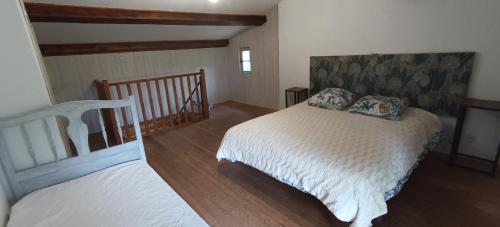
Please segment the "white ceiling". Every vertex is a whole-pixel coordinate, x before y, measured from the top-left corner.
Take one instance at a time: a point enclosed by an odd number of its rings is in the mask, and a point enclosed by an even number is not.
[[[119,24],[87,24],[65,23],[32,23],[39,43],[44,44],[91,43],[114,42],[149,41],[188,40],[222,39],[228,39],[248,28],[244,26],[179,26],[165,25]],[[86,6],[157,10],[212,13],[237,14],[260,15],[264,15],[270,11],[273,6],[282,0],[220,0],[216,3],[212,3],[208,0],[25,0],[25,2],[30,2],[60,4]]]
[[[265,14],[275,5],[282,0],[220,0],[216,3],[212,3],[208,0],[25,0],[25,2],[50,3],[55,4],[77,5],[82,6],[108,7],[138,9],[146,9],[172,11],[200,12],[211,13],[240,14],[261,15]]]

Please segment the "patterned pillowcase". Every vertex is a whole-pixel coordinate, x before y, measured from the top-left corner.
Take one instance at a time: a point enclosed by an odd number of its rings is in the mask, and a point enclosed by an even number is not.
[[[357,101],[349,110],[349,112],[354,113],[358,113],[371,116],[374,116],[390,120],[400,120],[403,113],[409,105],[410,101],[406,98],[387,97],[381,96],[365,96]]]
[[[309,105],[316,106],[322,108],[330,109],[341,110],[350,105],[354,102],[354,94],[344,89],[340,88],[328,88],[315,95],[308,101]]]

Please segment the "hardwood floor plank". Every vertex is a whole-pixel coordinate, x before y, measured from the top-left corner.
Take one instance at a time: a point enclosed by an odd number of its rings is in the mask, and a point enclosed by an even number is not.
[[[182,149],[182,152],[176,153],[166,149],[159,151],[155,151],[159,155],[152,157],[151,164],[156,169],[158,160],[163,163],[171,157],[179,158],[185,162],[183,166],[176,165],[174,170],[173,168],[166,171],[163,169],[157,171],[161,174],[165,175],[169,184],[176,190],[180,187],[179,193],[188,203],[192,201],[197,203],[203,207],[209,207],[209,209],[201,209],[197,210],[203,218],[206,213],[207,217],[215,215],[214,222],[207,221],[211,224],[219,226],[233,226],[235,218],[240,220],[239,226],[252,226],[256,225],[261,226],[265,224],[280,225],[288,222],[287,218],[283,216],[270,207],[267,206],[269,213],[261,213],[257,211],[263,208],[258,198],[251,194],[247,193],[245,189],[226,178],[217,178],[218,170],[212,166],[218,166],[215,158],[210,159],[207,153],[201,151],[195,146],[184,141],[179,135],[171,134],[170,138],[178,142],[167,146],[177,146]],[[149,143],[156,143],[155,146],[165,148],[167,145],[162,141],[150,139]],[[189,173],[190,178],[179,177],[181,173]],[[199,188],[207,189],[200,192]],[[204,200],[197,200],[204,197]],[[212,211],[218,211],[216,214]]]
[[[152,135],[144,138],[149,163],[170,186],[197,212],[212,226],[346,226],[350,224],[341,222],[317,199],[278,181],[259,171],[240,163],[233,163],[226,161],[218,162],[215,157],[218,148],[226,131],[233,126],[262,115],[273,112],[273,110],[232,102],[228,102],[216,106],[210,114],[209,120]],[[406,184],[400,194],[388,203],[389,213],[381,218],[374,221],[374,226],[497,226],[500,221],[500,180],[458,168],[447,167],[445,155],[430,153]]]

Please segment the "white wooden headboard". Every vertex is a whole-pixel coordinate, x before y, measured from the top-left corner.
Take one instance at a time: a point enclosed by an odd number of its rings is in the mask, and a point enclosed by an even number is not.
[[[8,181],[3,186],[7,192],[11,205],[30,192],[82,176],[125,162],[136,160],[146,160],[135,102],[133,96],[127,100],[99,101],[77,101],[60,104],[32,112],[19,115],[10,118],[0,119],[0,154],[1,164]],[[112,147],[108,145],[101,109],[110,109],[116,113],[121,108],[129,108],[137,140],[126,142]],[[84,112],[98,110],[103,135],[106,145],[105,149],[91,152],[88,141],[88,131],[87,126],[81,119]],[[57,124],[56,117],[67,119],[68,125],[65,130],[75,147],[77,155],[69,158],[58,150],[62,147],[66,147],[61,139],[61,132]],[[30,160],[31,166],[20,168],[14,165],[17,151],[12,149],[8,142],[24,143]],[[40,122],[41,134],[47,134],[41,137],[47,140],[48,149],[37,149],[38,147],[33,145],[35,140],[39,141],[40,133],[35,133],[27,126],[36,122]],[[7,135],[6,131],[13,129],[18,127],[18,139]],[[51,153],[52,160],[48,161],[40,156],[42,152]]]

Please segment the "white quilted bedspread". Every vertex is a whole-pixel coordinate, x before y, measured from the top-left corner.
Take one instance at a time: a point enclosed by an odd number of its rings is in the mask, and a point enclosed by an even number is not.
[[[145,161],[133,161],[102,170],[92,174],[30,193],[13,206],[8,227],[85,227],[90,226],[101,227],[122,227],[126,226],[137,227],[205,227],[209,225],[167,184]]]
[[[226,134],[217,155],[218,160],[239,161],[264,172],[283,182],[308,193],[321,200],[338,219],[347,222],[354,221],[351,226],[370,226],[373,219],[387,213],[387,207],[384,194],[394,188],[418,160],[419,155],[425,151],[424,147],[435,133],[439,132],[441,126],[437,116],[421,109],[409,108],[404,114],[401,121],[392,121],[340,111],[327,110],[309,106],[304,102],[293,107],[246,122],[231,128]]]

